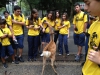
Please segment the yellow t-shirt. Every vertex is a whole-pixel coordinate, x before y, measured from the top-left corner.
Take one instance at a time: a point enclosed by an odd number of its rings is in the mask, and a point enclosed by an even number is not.
[[[59,32],[61,34],[68,34],[68,30],[70,27],[70,22],[69,21],[65,21],[62,23],[66,26],[62,28],[61,28]]]
[[[0,29],[0,37],[1,37],[5,34],[12,35],[10,29],[9,28],[5,28],[1,30],[3,30],[3,33]],[[5,46],[10,45],[10,41],[8,37],[1,39],[2,46]]]
[[[89,47],[88,52],[91,50],[94,45],[96,45],[98,48],[100,41],[100,21],[96,21],[90,26],[90,30],[89,28],[88,33],[90,34],[89,43],[88,42]],[[87,59],[86,60],[86,61],[82,69],[83,75],[100,75],[100,66],[99,68],[98,64],[95,63]]]
[[[76,26],[78,30],[79,31],[73,31],[77,34],[79,34],[83,32],[83,28],[86,21],[87,22],[88,21],[86,13],[85,16],[83,11],[81,11],[81,12],[75,15],[73,20],[73,24],[76,25]]]
[[[40,31],[39,30],[29,29],[28,31],[28,35],[31,36],[35,36],[39,35]],[[34,20],[32,21],[34,25],[34,27],[39,27],[37,26],[41,25],[41,18],[38,18],[38,21],[37,19],[35,23]],[[29,26],[29,20],[27,18],[26,22],[26,26]]]
[[[57,28],[60,26],[61,20],[62,19],[58,18],[55,20],[57,22],[55,26],[55,31],[56,31],[60,30]]]
[[[23,33],[23,26],[21,25],[16,24],[12,24],[13,32],[14,30],[14,35],[22,35]],[[14,20],[18,21],[19,22],[25,22],[25,19],[23,13],[21,17],[21,15],[17,16],[13,14]]]
[[[11,18],[10,14],[6,19],[6,21],[8,25],[12,25]]]
[[[42,24],[45,20],[46,21],[52,26],[54,26],[54,21],[49,20],[47,17],[44,17],[42,20]],[[43,24],[43,27],[46,28],[45,33],[49,33],[50,31],[49,26],[48,28],[46,24]]]

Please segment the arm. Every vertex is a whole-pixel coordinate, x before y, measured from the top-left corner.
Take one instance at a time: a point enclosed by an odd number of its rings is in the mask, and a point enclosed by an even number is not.
[[[69,34],[70,32],[68,28],[68,30],[68,37],[69,39]]]
[[[9,35],[6,34],[2,34],[4,35],[0,36],[1,39],[5,38]]]
[[[100,64],[100,49],[99,51],[91,50],[90,51],[88,55],[88,59],[93,62],[99,64]]]
[[[88,17],[86,13],[84,16],[84,23],[83,32],[86,32],[87,25],[88,19]]]
[[[64,28],[66,25],[62,24],[64,25],[58,27],[58,29]]]
[[[13,20],[12,19],[12,23],[20,25],[23,25],[21,26],[25,25],[25,22],[20,22]]]

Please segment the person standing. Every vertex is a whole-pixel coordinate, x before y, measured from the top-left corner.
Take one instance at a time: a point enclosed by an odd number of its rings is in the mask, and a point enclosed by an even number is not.
[[[25,62],[24,61],[22,57],[23,49],[24,45],[23,47],[24,35],[24,30],[23,29],[25,24],[25,20],[24,16],[21,12],[21,8],[20,7],[16,5],[15,7],[14,5],[14,12],[15,13],[11,14],[11,19],[12,25],[11,25],[13,32],[13,40],[17,41],[18,42],[17,46],[15,42],[14,45],[15,57],[19,58],[17,59],[21,62]],[[18,54],[19,52],[18,57],[17,56],[17,48],[19,50]]]
[[[79,61],[82,53],[82,49],[85,44],[85,35],[87,23],[87,15],[82,11],[81,10],[80,5],[81,4],[77,3],[75,5],[76,16],[75,14],[73,21],[74,29],[74,35],[73,36],[74,40],[74,44],[77,45],[78,49],[78,51],[76,55],[75,56],[75,61]]]
[[[62,18],[62,20],[60,26],[58,27],[59,31],[59,44],[58,48],[60,52],[59,55],[63,55],[63,44],[64,42],[64,46],[66,54],[67,55],[69,55],[68,44],[69,33],[70,23],[68,20],[68,16],[67,13],[63,13]]]
[[[34,8],[31,12],[31,16],[27,18],[29,19],[26,20],[26,26],[28,29],[28,61],[32,61],[32,59],[36,61],[36,60],[38,53],[39,39],[39,35],[40,31],[39,31],[41,23],[41,19],[39,18],[38,17],[38,11],[35,9]]]
[[[6,21],[7,20],[3,19],[1,20],[0,21],[0,37],[2,46],[1,51],[1,58],[4,68],[7,68],[8,67],[5,60],[5,51],[8,50],[9,55],[11,55],[13,61],[12,62],[12,63],[19,64],[15,59],[14,55],[14,51],[11,45],[9,38],[13,37],[12,36],[10,29],[6,27]]]
[[[54,41],[56,43],[59,35],[59,31],[58,27],[59,27],[61,22],[61,18],[59,10],[58,10],[54,13],[56,13],[55,21],[54,30],[55,30]]]
[[[82,0],[84,1],[86,5],[85,4],[85,9],[88,13],[89,11],[89,14],[93,15],[91,16],[95,16],[99,17],[96,21],[92,23],[88,31],[89,35],[90,33],[89,39],[88,46],[89,44],[88,51],[85,63],[84,64],[82,69],[83,75],[100,75],[100,8],[99,10],[100,4],[100,0]]]
[[[44,34],[43,34],[41,38],[42,38],[42,49],[44,49],[44,48],[50,41],[50,34],[49,34],[51,26],[52,27],[54,27],[54,18],[53,11],[49,11],[47,15],[47,16],[42,19],[42,24],[41,22],[42,25]],[[43,54],[40,55],[43,56]]]

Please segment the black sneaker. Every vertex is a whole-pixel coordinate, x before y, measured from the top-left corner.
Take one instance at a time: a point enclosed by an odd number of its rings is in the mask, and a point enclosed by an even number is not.
[[[28,61],[34,61],[30,58],[28,58]]]
[[[6,68],[9,66],[5,63],[3,63],[3,67]]]
[[[12,63],[17,64],[19,64],[19,62],[15,60],[13,61],[12,62]]]
[[[34,57],[34,59],[32,60],[36,61],[38,60]]]
[[[15,56],[15,61],[18,61],[18,56]]]
[[[20,57],[17,59],[21,62],[25,62],[24,61],[22,57]]]

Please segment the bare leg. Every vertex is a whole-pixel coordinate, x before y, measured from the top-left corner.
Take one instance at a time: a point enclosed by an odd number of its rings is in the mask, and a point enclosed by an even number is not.
[[[78,51],[77,55],[80,55],[82,52],[82,46],[78,46]]]
[[[46,64],[46,57],[43,57],[43,66],[41,75],[43,75]]]
[[[2,63],[5,63],[5,59],[1,57]]]
[[[54,67],[55,56],[52,56],[51,60],[51,64],[52,68],[54,71],[56,75],[57,75],[57,73]]]
[[[21,57],[23,52],[23,49],[19,49],[19,57]]]
[[[15,58],[14,54],[11,56],[13,61],[15,60]]]

